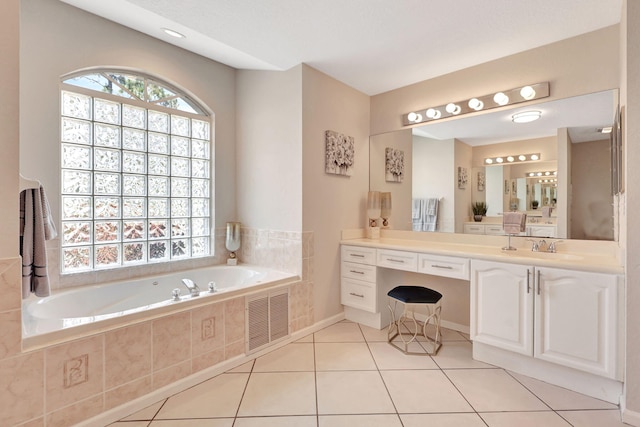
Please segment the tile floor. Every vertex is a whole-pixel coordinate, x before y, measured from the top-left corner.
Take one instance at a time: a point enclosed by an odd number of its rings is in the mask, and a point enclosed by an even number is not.
[[[622,426],[618,408],[614,405],[472,360],[471,342],[463,334],[450,330],[443,331],[444,344],[436,357],[405,355],[386,343],[386,333],[347,321],[342,321],[148,407],[111,425],[115,427],[333,427],[416,427],[420,426],[441,427],[527,427],[540,426],[611,427]],[[421,351],[421,344],[415,344],[412,351]]]

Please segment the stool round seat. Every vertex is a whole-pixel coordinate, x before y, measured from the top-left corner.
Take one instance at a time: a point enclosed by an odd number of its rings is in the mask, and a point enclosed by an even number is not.
[[[388,292],[388,296],[407,304],[435,304],[442,298],[442,294],[434,290],[420,286],[401,285],[394,288]]]

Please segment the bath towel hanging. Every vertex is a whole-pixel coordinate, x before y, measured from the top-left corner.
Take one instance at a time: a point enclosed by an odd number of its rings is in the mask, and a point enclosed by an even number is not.
[[[22,258],[22,297],[27,298],[31,292],[40,297],[50,296],[50,285],[47,271],[46,240],[54,239],[57,235],[50,209],[43,187],[39,184],[37,188],[26,188],[20,192],[20,254]]]
[[[503,212],[503,228],[506,234],[518,234],[525,231],[526,225],[526,214],[522,212]]]
[[[439,202],[439,198],[417,198],[412,200],[412,231],[436,231],[437,227],[438,210]]]

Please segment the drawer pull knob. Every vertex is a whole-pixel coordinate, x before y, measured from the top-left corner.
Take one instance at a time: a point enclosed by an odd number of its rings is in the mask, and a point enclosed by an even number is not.
[[[363,275],[366,274],[362,271],[350,270],[350,273]]]
[[[434,264],[431,265],[431,267],[435,268],[444,269],[448,269],[450,270],[454,268],[451,266],[446,266]]]
[[[361,298],[364,298],[364,295],[363,294],[359,294],[352,292],[350,292],[350,295],[353,296]]]
[[[364,258],[364,255],[360,254],[356,254],[352,253],[349,255],[352,257]]]

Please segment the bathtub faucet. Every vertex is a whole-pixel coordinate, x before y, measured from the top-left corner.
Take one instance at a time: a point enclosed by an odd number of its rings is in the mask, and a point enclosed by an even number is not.
[[[191,297],[199,296],[200,289],[198,287],[195,283],[195,282],[189,279],[185,278],[183,280],[182,278],[182,283],[187,287],[190,293]]]

